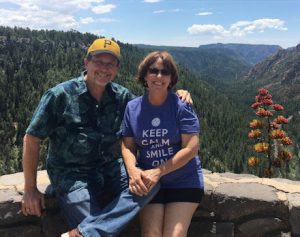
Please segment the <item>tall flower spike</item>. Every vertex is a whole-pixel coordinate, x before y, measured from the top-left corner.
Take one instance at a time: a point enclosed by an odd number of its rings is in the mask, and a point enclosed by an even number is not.
[[[264,167],[263,176],[269,178],[274,175],[273,167],[280,168],[287,162],[292,159],[292,153],[287,150],[282,150],[283,147],[292,144],[292,141],[285,133],[282,128],[283,124],[287,124],[289,122],[288,119],[281,115],[278,115],[275,119],[271,119],[273,112],[281,111],[284,109],[282,105],[273,103],[272,96],[267,89],[263,88],[258,90],[258,95],[255,96],[255,101],[250,107],[255,110],[255,114],[261,118],[257,119],[254,119],[248,124],[251,129],[248,133],[248,137],[255,140],[254,151],[258,153],[260,157],[251,156],[247,160],[247,165],[250,167],[261,165],[267,167]],[[265,157],[267,161],[267,166],[265,162],[260,162],[260,158]],[[256,172],[258,171],[253,169],[252,171]],[[275,151],[276,148],[278,152]]]

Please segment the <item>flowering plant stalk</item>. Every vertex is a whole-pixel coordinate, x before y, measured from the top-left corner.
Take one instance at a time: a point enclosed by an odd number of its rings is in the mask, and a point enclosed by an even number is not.
[[[281,105],[273,103],[272,96],[266,88],[262,88],[258,90],[258,95],[255,96],[255,102],[251,106],[255,113],[258,118],[253,120],[248,124],[251,130],[248,134],[248,138],[255,140],[254,151],[260,155],[256,156],[252,156],[248,158],[247,163],[249,167],[255,167],[263,164],[262,158],[267,158],[267,167],[264,167],[262,176],[270,178],[274,175],[273,167],[279,168],[281,167],[292,159],[292,154],[286,147],[292,144],[292,140],[288,137],[286,133],[282,128],[283,124],[288,124],[288,119],[281,115],[276,116],[273,120],[273,113],[284,110],[284,107]]]

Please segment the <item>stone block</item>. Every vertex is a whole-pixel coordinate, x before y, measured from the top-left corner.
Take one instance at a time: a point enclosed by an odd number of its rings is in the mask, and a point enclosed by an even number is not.
[[[236,226],[235,236],[238,237],[263,237],[270,233],[271,233],[282,230],[288,230],[289,227],[288,224],[281,220],[277,218],[274,218],[270,217],[268,218],[259,218],[247,221],[240,224]]]
[[[289,204],[290,216],[289,218],[292,231],[292,233],[294,236],[299,235],[300,237],[300,195],[299,193],[295,193],[293,194],[289,194],[287,195]]]
[[[214,205],[217,209],[216,213],[216,217],[221,220],[224,220],[236,222],[242,219],[246,219],[253,215],[260,216],[268,216],[268,215],[281,218],[287,221],[289,212],[287,207],[284,202],[278,200],[276,193],[276,189],[271,187],[259,184],[254,184],[226,183],[220,185],[215,191],[213,198]]]
[[[44,214],[42,218],[41,217],[43,237],[54,237],[59,236],[63,233],[67,232],[68,231],[68,227],[66,223],[63,218],[60,210],[55,210],[57,211],[47,211],[45,216]]]
[[[234,237],[234,223],[228,222],[198,222],[192,221],[191,225],[190,225],[187,237]]]
[[[40,226],[32,225],[25,225],[19,226],[21,225],[16,225],[16,226],[9,228],[0,228],[0,236],[3,237],[41,237],[42,235],[42,231]]]

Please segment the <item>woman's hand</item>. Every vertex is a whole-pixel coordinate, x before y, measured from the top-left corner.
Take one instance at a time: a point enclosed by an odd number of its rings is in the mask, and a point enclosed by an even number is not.
[[[142,179],[146,187],[148,192],[157,184],[161,176],[161,171],[159,169],[155,168],[155,169],[144,170],[142,173]]]
[[[139,196],[143,196],[147,194],[148,190],[144,183],[142,179],[142,173],[143,171],[136,166],[136,145],[134,140],[133,137],[124,137],[121,146],[123,158],[128,174],[129,180],[129,191]]]
[[[128,170],[129,178],[129,191],[139,196],[142,196],[147,195],[148,191],[148,189],[145,184],[142,178],[144,176],[142,175],[144,171],[143,171],[140,169],[135,167]]]

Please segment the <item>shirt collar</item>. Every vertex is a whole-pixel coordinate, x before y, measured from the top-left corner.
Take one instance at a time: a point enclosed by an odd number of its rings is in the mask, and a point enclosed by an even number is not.
[[[77,79],[79,90],[79,95],[81,95],[87,92],[88,92],[87,86],[85,81],[84,78],[85,74],[86,76],[86,71],[83,71],[79,77]]]

